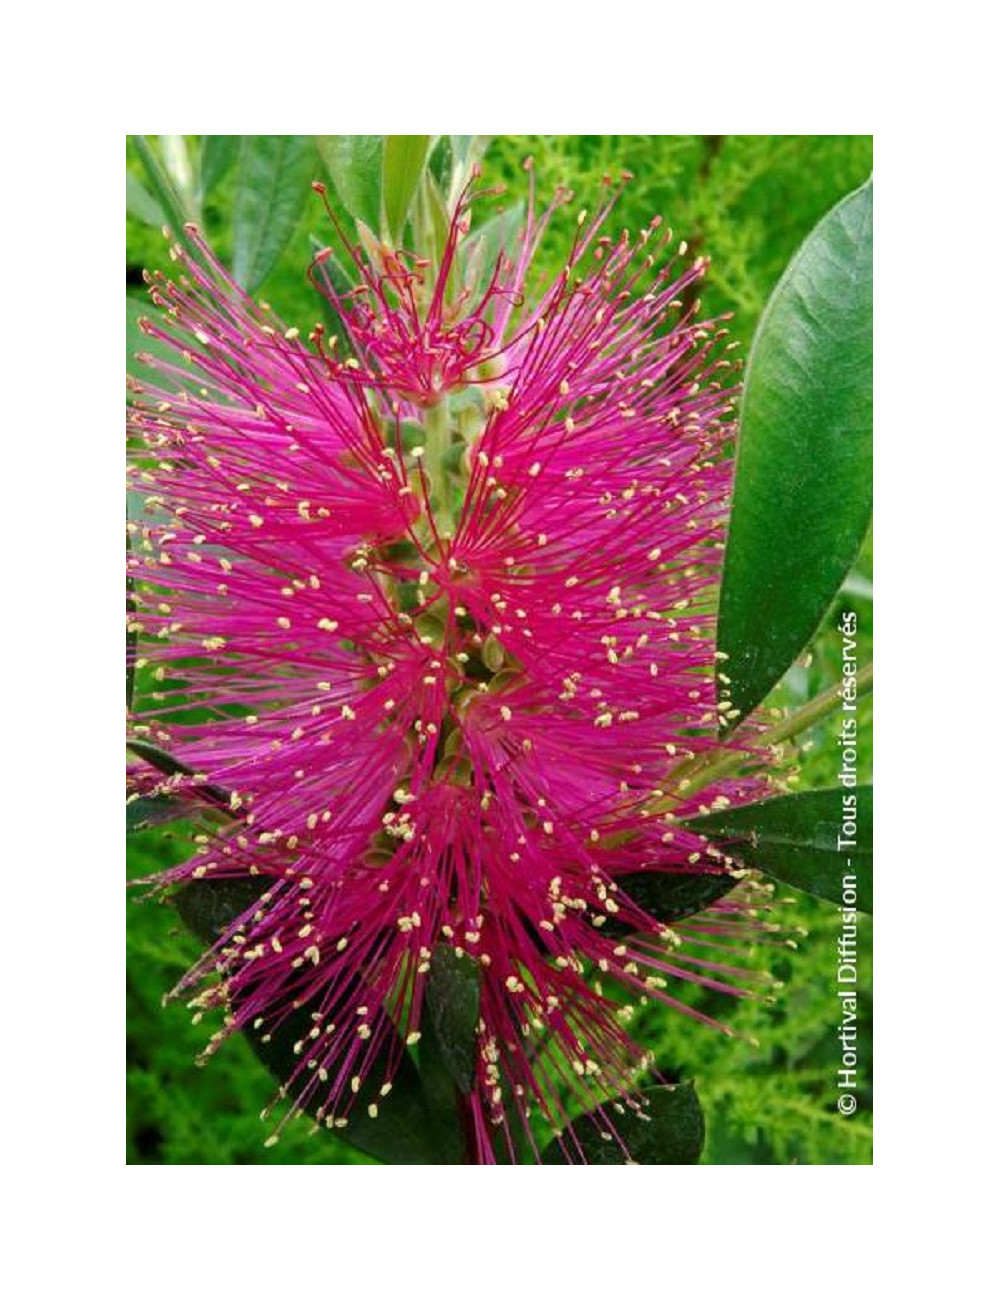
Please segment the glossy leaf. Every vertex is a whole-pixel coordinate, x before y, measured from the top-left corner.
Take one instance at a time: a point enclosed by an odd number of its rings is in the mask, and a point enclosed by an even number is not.
[[[709,837],[742,865],[755,868],[777,880],[838,904],[843,901],[845,873],[856,876],[857,906],[870,913],[872,906],[872,835],[873,791],[871,785],[848,789],[836,788],[778,797],[688,820],[687,827]],[[851,836],[857,843],[837,845],[846,823],[857,827]]]
[[[181,197],[184,209],[194,221],[199,219],[195,167],[192,161],[188,138],[181,134],[158,135],[160,154],[165,170],[171,181],[177,194]]]
[[[738,882],[726,873],[684,873],[653,871],[642,871],[618,878],[621,890],[635,903],[659,922],[668,925],[704,910],[735,888]],[[632,928],[615,917],[609,917],[604,927],[604,933],[618,935],[632,932]]]
[[[382,193],[387,230],[391,241],[398,243],[402,238],[405,224],[426,164],[431,136],[387,135],[383,149],[383,174]]]
[[[240,285],[251,293],[262,283],[284,250],[302,214],[316,168],[313,136],[243,136],[240,143],[233,217],[233,275]]]
[[[643,1106],[638,1113],[623,1099],[617,1103],[624,1113],[618,1113],[613,1102],[606,1103],[601,1111],[592,1111],[574,1120],[559,1139],[553,1140],[541,1155],[543,1164],[587,1163],[592,1164],[695,1164],[699,1160],[705,1137],[703,1113],[693,1084],[662,1086],[645,1089],[637,1095]]]
[[[480,1013],[480,978],[478,965],[467,956],[460,956],[450,946],[441,944],[434,949],[427,985],[425,1014],[422,1023],[424,1038],[421,1048],[421,1062],[435,1052],[454,1084],[464,1093],[471,1092],[474,1076],[476,1048],[476,1034]]]
[[[728,658],[720,662],[720,695],[730,699],[741,720],[764,699],[810,640],[855,559],[869,525],[872,506],[872,188],[870,182],[846,198],[820,221],[788,266],[762,316],[750,354],[741,411],[734,497],[726,550],[717,646]]]
[[[380,223],[383,137],[376,136],[317,136],[319,151],[339,198],[350,215],[365,222],[370,228],[377,229]]]

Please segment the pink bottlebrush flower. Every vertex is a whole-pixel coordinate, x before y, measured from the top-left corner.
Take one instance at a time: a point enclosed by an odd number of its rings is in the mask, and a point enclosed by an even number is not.
[[[739,905],[728,898],[667,927],[645,909],[643,889],[659,876],[731,885],[722,857],[679,819],[760,793],[759,779],[697,785],[698,757],[716,745],[713,614],[730,483],[732,385],[723,328],[695,321],[694,291],[705,264],[658,263],[672,238],[654,222],[636,238],[603,234],[612,202],[580,226],[563,272],[524,308],[530,254],[547,221],[529,215],[519,254],[499,259],[479,297],[470,285],[445,294],[467,228],[467,195],[456,214],[438,276],[400,253],[365,271],[365,294],[345,301],[313,270],[342,318],[352,355],[338,355],[318,325],[307,343],[236,286],[192,227],[178,279],[151,278],[157,313],[143,328],[175,351],[174,364],[144,357],[163,374],[159,387],[133,381],[131,481],[146,503],[132,529],[133,629],[147,683],[132,734],[169,751],[179,768],[160,788],[229,797],[230,821],[208,826],[193,858],[160,881],[256,877],[261,892],[180,985],[227,1016],[211,1047],[238,1029],[269,1036],[303,1005],[316,1007],[287,1092],[330,1126],[350,1122],[361,1080],[375,1069],[385,1090],[420,1029],[432,956],[443,944],[477,963],[481,1003],[466,1136],[477,1161],[507,1158],[538,1114],[562,1130],[568,1094],[590,1108],[631,1089],[650,1061],[629,1036],[630,998],[652,998],[689,1012],[677,994],[686,981],[740,995]],[[612,1108],[601,1121],[616,1140]]]
[[[434,406],[445,394],[463,385],[488,383],[512,340],[506,336],[513,313],[522,305],[526,272],[552,209],[537,223],[530,208],[517,256],[511,263],[499,258],[482,289],[477,288],[475,267],[483,252],[479,240],[469,240],[472,178],[460,196],[432,283],[428,284],[429,261],[367,239],[367,253],[346,241],[322,184],[314,183],[349,255],[359,283],[351,292],[338,295],[324,265],[332,250],[324,249],[310,268],[314,282],[335,309],[354,352],[364,365],[356,379],[368,385],[380,384],[391,397],[421,406]],[[531,328],[537,314],[527,312],[518,324],[522,333]],[[459,291],[448,293],[456,279]],[[484,190],[478,197],[500,192]],[[462,283],[463,268],[470,282]]]

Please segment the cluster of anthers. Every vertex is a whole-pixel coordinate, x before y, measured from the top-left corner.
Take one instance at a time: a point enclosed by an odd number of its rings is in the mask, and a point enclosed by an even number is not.
[[[698,321],[697,285],[707,268],[655,220],[635,238],[604,234],[614,196],[590,219],[581,212],[566,265],[536,296],[526,290],[533,252],[563,194],[539,217],[530,203],[517,245],[483,270],[466,189],[436,262],[344,240],[360,287],[338,293],[323,250],[310,268],[326,314],[305,339],[235,285],[193,226],[171,249],[179,274],[149,277],[155,312],[142,326],[156,350],[139,356],[158,382],[130,381],[130,628],[140,689],[131,738],[171,754],[173,776],[140,762],[130,772],[134,790],[169,792],[207,810],[191,859],[158,880],[171,886],[222,878],[250,882],[245,906],[179,986],[197,1009],[223,1008],[224,1022],[207,1051],[240,1029],[266,1039],[306,1016],[284,1095],[331,1128],[350,1124],[363,1082],[375,1078],[382,1096],[420,1033],[432,956],[443,945],[476,966],[479,1002],[474,1078],[465,1102],[473,1159],[489,1163],[536,1147],[537,1118],[560,1134],[577,1105],[592,1109],[607,1142],[651,1059],[627,1032],[636,1007],[651,998],[707,1021],[676,995],[685,982],[742,996],[747,979],[738,953],[754,920],[725,856],[684,824],[685,817],[760,795],[759,776],[699,784],[705,752],[718,745],[713,619],[729,493],[733,363],[724,327]],[[668,877],[678,898],[697,897],[666,924],[648,902]]]

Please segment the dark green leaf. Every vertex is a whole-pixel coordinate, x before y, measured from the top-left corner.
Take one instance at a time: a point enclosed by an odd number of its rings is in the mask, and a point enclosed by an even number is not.
[[[168,752],[149,742],[137,739],[129,739],[126,747],[157,769],[167,775],[184,774],[192,775],[194,770],[172,756]]]
[[[601,1114],[593,1111],[577,1118],[562,1135],[562,1143],[554,1139],[541,1155],[543,1164],[587,1163],[592,1164],[623,1164],[631,1161],[638,1164],[693,1164],[698,1162],[704,1142],[704,1118],[693,1084],[659,1086],[643,1090],[637,1097],[643,1104],[638,1113],[622,1099],[617,1104],[623,1107],[624,1114],[617,1113],[612,1102],[606,1103]]]
[[[224,177],[235,163],[238,156],[241,138],[237,135],[206,135],[202,140],[200,176],[202,198],[209,195],[215,187]]]
[[[142,832],[155,826],[190,815],[192,807],[189,802],[175,799],[164,795],[157,795],[149,797],[139,796],[126,802],[126,831],[128,835]]]
[[[398,243],[402,238],[404,227],[426,163],[431,136],[389,135],[385,137],[383,152],[383,198],[388,235],[391,240]]]
[[[148,225],[160,227],[165,223],[164,210],[149,192],[132,174],[126,173],[126,209],[129,214]]]
[[[449,185],[453,166],[455,161],[453,152],[452,137],[446,135],[442,135],[437,137],[428,157],[427,170],[439,186],[446,190]]]
[[[373,1157],[390,1164],[444,1164],[461,1162],[458,1128],[452,1116],[440,1123],[428,1107],[417,1068],[394,1032],[371,1061],[365,1064],[362,1084],[351,1105],[347,1126],[336,1130],[337,1136]],[[270,1031],[268,1043],[258,1033],[250,1032],[246,1036],[256,1054],[278,1080],[285,1083],[302,1060],[295,1052],[295,1043],[307,1038],[313,1026],[310,1003],[289,1015],[280,1026]],[[385,1098],[380,1095],[381,1086],[389,1080],[390,1058],[398,1062],[391,1076],[392,1090]],[[326,1094],[318,1091],[309,1108],[314,1110]],[[368,1106],[377,1105],[376,1117],[369,1116]]]
[[[374,229],[378,229],[380,221],[383,137],[377,136],[317,136],[317,142],[321,156],[339,197],[350,215],[361,220]]]
[[[847,574],[868,530],[872,505],[872,188],[870,182],[846,198],[820,221],[789,265],[765,309],[751,351],[742,406],[732,515],[727,543],[719,619],[718,648],[728,656],[719,669],[730,681],[719,686],[742,718],[761,702],[809,641]]]
[[[829,789],[784,796],[688,820],[687,827],[711,838],[744,866],[753,867],[786,884],[839,904],[844,900],[844,876],[856,876],[857,906],[870,913],[872,906],[872,831],[873,793],[871,785],[851,789]],[[857,842],[837,847],[846,825],[857,828],[847,836]]]
[[[214,944],[220,937],[265,891],[269,883],[268,878],[247,876],[230,878],[206,878],[191,882],[178,891],[173,900],[179,914],[186,925],[206,944]]]
[[[465,1093],[471,1092],[475,1070],[476,1036],[480,1013],[480,982],[478,965],[467,956],[460,956],[448,945],[440,944],[434,949],[427,985],[425,1016],[422,1025],[424,1040],[421,1046],[421,1062],[436,1049],[441,1062],[454,1084]]]
[[[136,755],[167,776],[179,775],[194,775],[194,770],[155,744],[139,739],[128,739],[125,746]],[[197,785],[198,796],[221,808],[229,808],[230,795],[219,786],[208,784]]]
[[[233,218],[233,275],[240,285],[251,293],[262,283],[284,250],[302,214],[316,167],[313,136],[242,136],[240,144]]]
[[[661,923],[668,925],[705,909],[736,887],[738,882],[726,873],[677,873],[649,871],[636,873],[619,878],[621,890],[631,900]],[[608,917],[603,933],[618,935],[628,933],[632,929],[616,918]]]

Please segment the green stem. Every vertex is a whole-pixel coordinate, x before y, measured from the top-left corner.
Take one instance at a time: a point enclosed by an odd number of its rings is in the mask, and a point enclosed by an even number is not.
[[[753,739],[754,747],[773,747],[809,729],[842,707],[841,685],[837,683],[815,697],[800,708]],[[683,790],[686,795],[736,771],[746,763],[746,756],[739,751],[727,750],[715,759],[710,754],[692,764],[686,772],[678,771],[677,775],[688,781]],[[856,674],[857,696],[861,697],[873,690],[873,664],[869,663]]]
[[[431,485],[436,527],[439,533],[453,533],[453,524],[450,495],[451,484],[445,463],[446,455],[450,447],[450,424],[446,399],[427,409],[424,427],[426,437],[425,462]]]
[[[839,683],[832,686],[763,734],[760,740],[767,744],[777,744],[808,729],[841,707],[843,699]],[[873,664],[869,663],[856,674],[857,694],[859,698],[873,690]]]

